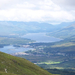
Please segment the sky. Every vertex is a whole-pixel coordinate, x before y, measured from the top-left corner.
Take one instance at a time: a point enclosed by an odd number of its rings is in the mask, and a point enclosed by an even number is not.
[[[59,1],[55,0],[0,0],[0,21],[21,21],[28,22],[32,21],[39,22],[44,22],[52,24],[56,24],[64,22],[70,22],[75,21],[75,0],[57,0]]]

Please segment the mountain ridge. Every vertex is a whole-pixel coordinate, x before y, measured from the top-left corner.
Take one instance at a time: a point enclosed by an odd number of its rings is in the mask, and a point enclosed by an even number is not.
[[[44,32],[52,32],[63,28],[73,23],[74,22],[72,22],[68,23],[70,22],[65,22],[57,25],[53,25],[48,23],[44,23],[34,22],[26,22],[12,21],[0,21],[0,31],[1,33],[0,34],[20,34],[31,33]]]
[[[72,24],[66,27],[54,32],[52,32],[47,35],[52,36],[59,38],[64,38],[62,39],[68,38],[74,35],[75,35],[75,23],[73,24]]]

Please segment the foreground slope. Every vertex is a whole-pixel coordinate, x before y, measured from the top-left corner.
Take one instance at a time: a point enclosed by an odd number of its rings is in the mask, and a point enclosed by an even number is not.
[[[48,72],[44,70],[30,62],[22,58],[17,57],[13,56],[0,52],[0,75],[53,75]]]

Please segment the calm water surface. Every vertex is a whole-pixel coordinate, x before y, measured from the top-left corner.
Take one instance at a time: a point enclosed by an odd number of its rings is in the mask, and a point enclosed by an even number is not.
[[[62,39],[51,37],[46,35],[46,33],[29,33],[23,36],[20,37],[25,38],[27,38],[33,40],[35,40],[37,42],[53,42],[60,41]],[[32,49],[34,48],[27,48],[19,47],[15,47],[11,45],[9,46],[5,46],[2,48],[0,48],[0,51],[3,52],[10,54],[21,52],[24,52]]]
[[[20,52],[24,52],[30,50],[34,49],[33,48],[29,48],[19,47],[15,47],[11,45],[9,46],[5,46],[2,48],[0,48],[0,51],[5,53],[12,54]]]
[[[46,33],[29,33],[27,34],[22,36],[22,38],[27,38],[33,40],[35,40],[37,42],[53,42],[60,41],[62,39],[51,37],[46,35]]]

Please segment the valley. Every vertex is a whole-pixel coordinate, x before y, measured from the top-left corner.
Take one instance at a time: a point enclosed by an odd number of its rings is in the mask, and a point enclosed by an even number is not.
[[[59,42],[45,43],[33,43],[28,45],[33,48],[34,48],[33,52],[32,50],[26,51],[24,52],[28,54],[29,55],[16,55],[19,57],[25,58],[26,59],[41,67],[45,69],[51,70],[50,73],[52,71],[53,73],[53,69],[56,69],[57,71],[57,69],[61,71],[61,73],[59,74],[64,75],[62,74],[66,75],[64,71],[68,72],[67,73],[67,75],[71,75],[69,74],[73,73],[73,75],[75,74],[74,71],[75,73],[75,65],[74,67],[75,61],[75,44],[74,40],[75,40],[74,36],[60,41]],[[59,71],[56,72],[59,73]],[[55,73],[55,70],[54,71]]]
[[[53,0],[0,0],[0,75],[75,75],[75,0],[57,0],[59,1]]]
[[[23,31],[21,33],[23,34],[18,34],[18,36],[15,32],[15,35],[2,35],[1,33],[0,38],[0,51],[5,53],[10,54],[14,56],[20,57],[28,60],[36,65],[40,66],[41,68],[45,69],[50,72],[54,74],[58,74],[62,75],[65,74],[63,75],[68,75],[72,73],[74,75],[75,75],[75,65],[74,67],[75,59],[75,36],[74,32],[72,35],[72,31],[73,33],[75,29],[74,30],[74,25],[70,25],[70,26],[64,28],[64,26],[63,26],[59,29],[57,29],[55,25],[54,29],[55,27],[56,29],[55,28],[53,32],[52,30],[49,34],[48,30],[47,32],[44,32],[44,30],[40,31],[40,33],[35,31],[35,32],[34,34],[32,30],[32,32],[28,30],[27,31],[26,33],[22,33]],[[69,32],[66,32],[66,28],[67,30]],[[58,35],[60,32],[60,36]],[[68,34],[70,33],[70,35],[66,35]],[[60,71],[61,73],[58,72]],[[63,31],[64,29],[64,33]],[[55,36],[56,35],[58,36]]]

